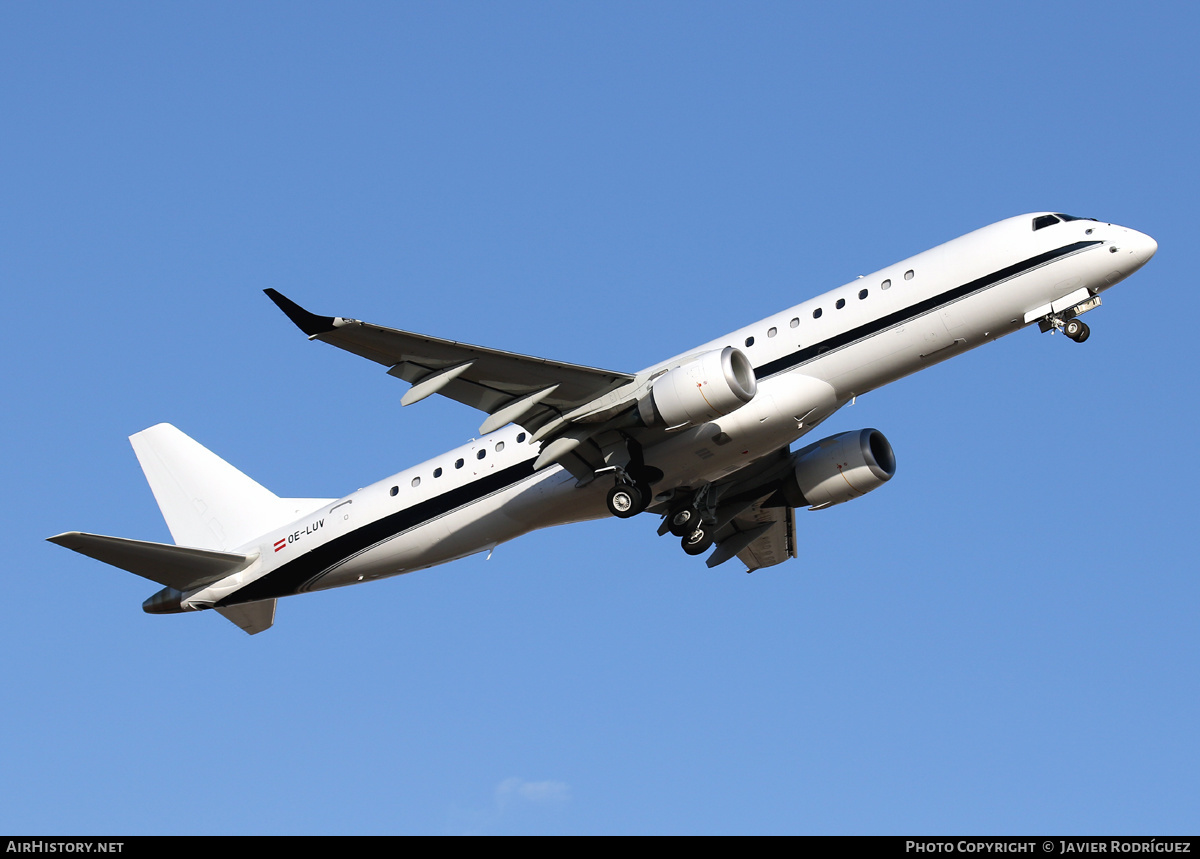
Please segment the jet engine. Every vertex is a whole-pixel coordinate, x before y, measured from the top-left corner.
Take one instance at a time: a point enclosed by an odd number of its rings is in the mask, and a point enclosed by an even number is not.
[[[638,402],[638,413],[645,425],[680,429],[705,423],[731,413],[750,401],[755,395],[757,387],[753,366],[746,354],[732,346],[702,354],[663,374],[653,381],[650,392]]]
[[[785,480],[780,492],[787,505],[795,507],[807,506],[813,509],[820,509],[859,497],[881,486],[894,475],[896,464],[893,449],[884,435],[876,429],[864,429],[842,433],[823,439],[792,454],[793,471]]]

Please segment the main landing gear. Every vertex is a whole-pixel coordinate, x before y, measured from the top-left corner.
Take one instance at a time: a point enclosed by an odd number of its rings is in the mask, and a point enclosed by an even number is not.
[[[691,556],[703,554],[713,545],[714,537],[711,527],[704,523],[699,523],[695,529],[682,537],[681,544],[684,552]]]
[[[704,486],[697,493],[678,498],[668,510],[665,520],[659,530],[660,534],[669,533],[681,539],[681,546],[686,554],[694,556],[707,552],[714,545],[715,529],[715,517],[711,515],[706,518],[703,511],[709,508],[708,487]]]
[[[618,518],[630,518],[644,511],[649,504],[652,497],[652,491],[648,484],[642,483],[631,483],[621,479],[609,492],[606,500],[609,511]]]
[[[698,510],[693,506],[688,504],[671,509],[669,514],[668,523],[668,529],[671,534],[677,537],[685,537],[695,531],[701,520]]]
[[[641,445],[635,440],[627,437],[626,442],[630,460],[626,466],[614,465],[598,470],[596,474],[612,473],[616,475],[617,482],[607,495],[606,501],[609,511],[618,518],[631,518],[646,510],[653,499],[652,482],[662,479],[662,471],[645,466]]]

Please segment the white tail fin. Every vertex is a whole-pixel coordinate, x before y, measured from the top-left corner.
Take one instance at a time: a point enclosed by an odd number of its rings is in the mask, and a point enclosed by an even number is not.
[[[331,499],[280,498],[202,446],[173,426],[162,423],[131,436],[130,441],[176,544],[223,551],[233,550],[328,503]]]

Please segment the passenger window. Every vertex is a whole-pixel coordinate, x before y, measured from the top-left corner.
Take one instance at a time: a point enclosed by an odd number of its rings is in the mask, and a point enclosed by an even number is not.
[[[768,331],[768,337],[771,338],[775,337],[777,333],[777,329],[775,327],[771,327]]]
[[[516,442],[520,443],[524,442],[526,438],[526,433],[522,432],[517,435]]]
[[[441,467],[439,467],[434,470],[433,474],[434,478],[439,478],[442,474],[443,471]]]
[[[796,317],[791,319],[789,323],[789,327],[794,329],[798,327],[800,321],[798,317]]]
[[[480,449],[477,453],[477,459],[481,460],[485,457],[486,453],[486,449]]]
[[[456,460],[454,468],[461,469],[464,464],[464,460],[460,458]]]
[[[836,303],[836,309],[840,309],[844,308],[845,304],[845,299],[838,299]]]
[[[890,288],[891,284],[891,279],[885,279],[881,285],[881,289],[886,290]]]
[[[753,336],[746,338],[744,346],[749,347],[753,346],[754,342],[754,338]]]
[[[420,476],[417,476],[412,479],[411,484],[413,488],[419,487],[421,480]]]
[[[495,451],[498,453],[504,450],[506,444],[502,441],[498,441],[495,446]]]
[[[822,308],[818,308],[813,311],[813,318],[819,318],[822,314]]]
[[[398,493],[398,486],[393,486],[390,490],[390,495],[395,497]]]
[[[907,270],[904,275],[905,281],[912,280],[915,274],[913,270]]]
[[[866,298],[868,294],[868,289],[863,289],[858,293],[858,297],[861,301]]]

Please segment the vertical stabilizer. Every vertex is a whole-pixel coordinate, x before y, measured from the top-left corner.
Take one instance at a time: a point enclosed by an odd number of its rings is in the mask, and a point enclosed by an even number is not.
[[[214,454],[170,424],[162,423],[131,436],[130,441],[174,540],[179,545],[227,551],[237,548],[328,503],[328,499],[288,499],[279,497]]]

